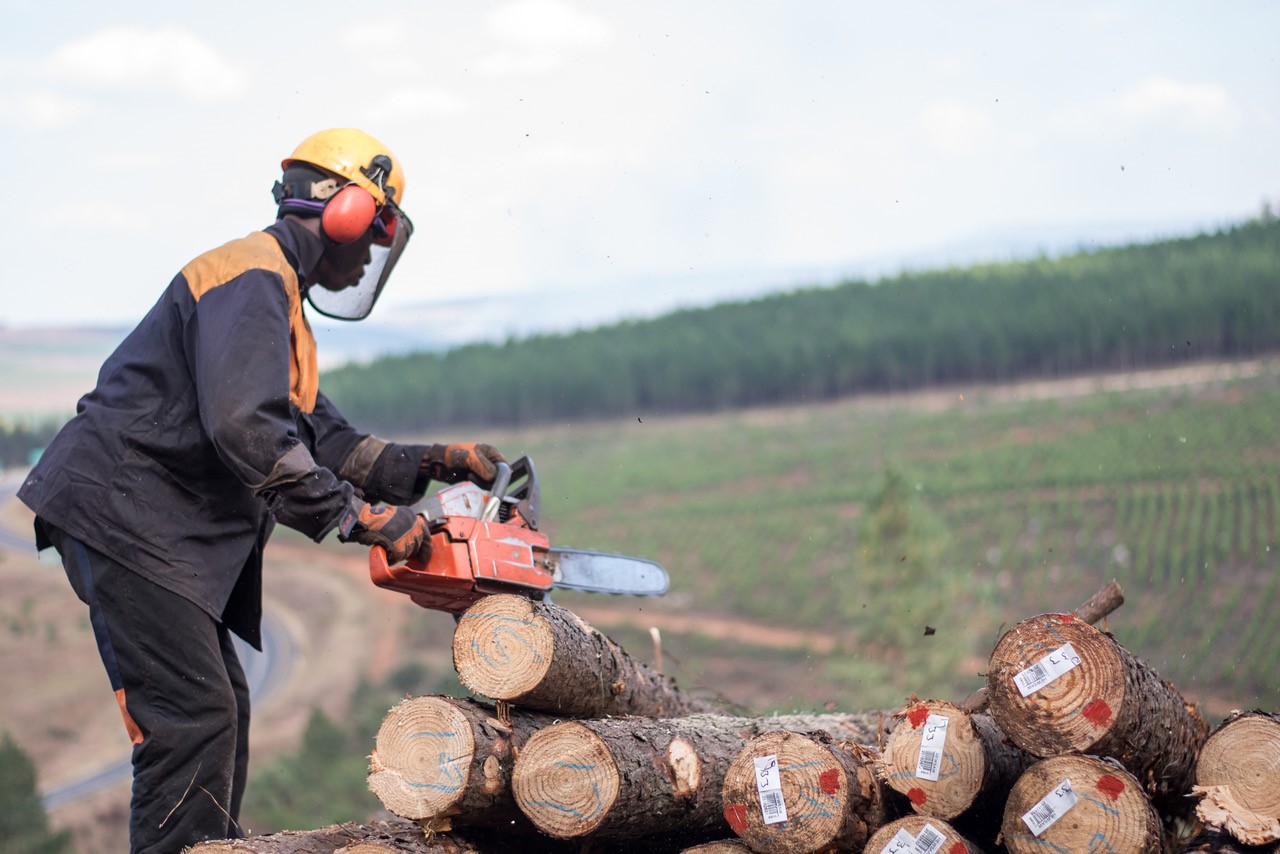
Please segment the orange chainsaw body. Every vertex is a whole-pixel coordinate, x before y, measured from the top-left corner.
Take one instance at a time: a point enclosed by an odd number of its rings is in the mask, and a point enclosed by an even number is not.
[[[553,586],[553,576],[546,567],[549,541],[545,535],[522,525],[483,521],[463,516],[450,516],[433,525],[431,557],[426,563],[414,558],[401,565],[388,565],[385,550],[375,546],[370,553],[370,573],[374,585],[408,594],[414,602],[425,608],[460,613],[485,595],[515,592],[538,599]]]
[[[493,486],[488,492],[471,482],[458,482],[416,503],[413,509],[427,521],[431,546],[429,558],[414,557],[399,565],[390,565],[385,550],[377,545],[370,549],[370,574],[374,585],[404,593],[421,607],[459,614],[486,595],[511,592],[541,601],[553,587],[630,595],[662,595],[667,590],[667,575],[660,565],[643,559],[577,549],[551,548],[547,536],[539,532],[540,490],[533,462],[524,456],[513,464],[499,463]]]

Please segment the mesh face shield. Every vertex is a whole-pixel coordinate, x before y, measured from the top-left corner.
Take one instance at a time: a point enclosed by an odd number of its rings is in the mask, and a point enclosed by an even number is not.
[[[317,311],[329,317],[344,320],[362,320],[370,313],[413,232],[412,222],[394,204],[388,203],[380,211],[373,224],[374,237],[369,249],[369,259],[357,284],[339,290],[330,290],[315,283],[306,289],[306,298]]]

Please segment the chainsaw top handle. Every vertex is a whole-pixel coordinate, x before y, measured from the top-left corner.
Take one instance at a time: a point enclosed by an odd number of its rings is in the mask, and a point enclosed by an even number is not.
[[[480,517],[482,521],[494,521],[497,517],[497,512],[510,484],[512,472],[510,465],[504,461],[496,463],[496,473],[490,493]]]

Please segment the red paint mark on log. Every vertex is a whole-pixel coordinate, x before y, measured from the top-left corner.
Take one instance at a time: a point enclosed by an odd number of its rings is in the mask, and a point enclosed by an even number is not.
[[[1109,796],[1113,801],[1117,800],[1120,795],[1126,788],[1125,783],[1120,779],[1112,775],[1108,774],[1101,777],[1096,784],[1096,788],[1101,792]]]
[[[969,854],[969,850],[963,842],[955,842],[949,850],[947,854]]]
[[[1112,715],[1112,711],[1108,703],[1101,699],[1096,699],[1084,707],[1081,712],[1084,717],[1096,726],[1103,726],[1110,722]]]
[[[819,785],[822,792],[826,794],[833,794],[838,790],[839,784],[839,769],[833,768],[822,772],[819,776]]]
[[[745,804],[728,804],[724,810],[724,815],[732,830],[740,837],[747,828],[747,813]]]
[[[1076,617],[1070,614],[1059,614],[1062,623],[1071,623],[1075,621]]]
[[[914,806],[921,806],[927,802],[927,795],[921,788],[913,788],[908,791],[907,795]]]
[[[927,721],[928,715],[928,707],[919,705],[912,708],[908,713],[908,717],[913,729],[917,729]]]

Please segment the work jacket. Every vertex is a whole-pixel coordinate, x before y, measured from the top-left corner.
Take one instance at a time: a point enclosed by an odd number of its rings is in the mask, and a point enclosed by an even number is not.
[[[334,526],[354,495],[371,502],[410,503],[427,487],[418,470],[427,447],[386,442],[355,430],[319,390],[315,342],[303,310],[302,282],[318,260],[323,244],[295,222],[285,220],[201,255],[183,268],[147,315],[103,364],[95,389],[79,400],[76,414],[54,438],[18,492],[36,515],[37,548],[49,545],[41,524],[52,524],[155,583],[193,602],[260,649],[262,549],[276,521],[320,541]]]

